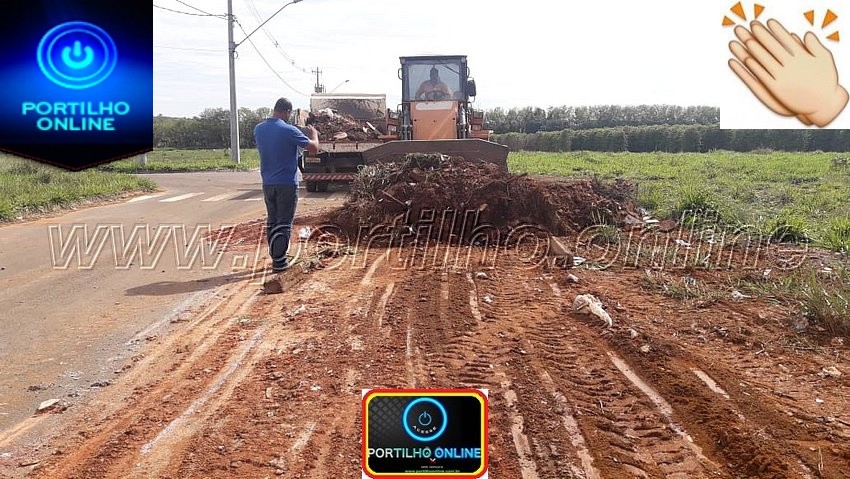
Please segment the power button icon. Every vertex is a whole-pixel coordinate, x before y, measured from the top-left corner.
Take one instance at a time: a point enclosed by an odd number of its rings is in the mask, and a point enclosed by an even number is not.
[[[106,31],[93,24],[85,22],[67,22],[54,27],[43,36],[38,47],[37,58],[40,69],[46,77],[59,86],[71,89],[86,89],[98,85],[109,77],[117,64],[118,53],[115,43]]]

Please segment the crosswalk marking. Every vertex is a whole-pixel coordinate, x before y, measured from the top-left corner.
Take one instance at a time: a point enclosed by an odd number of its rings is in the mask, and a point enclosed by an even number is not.
[[[231,193],[226,193],[215,196],[202,200],[202,202],[216,202],[231,198],[232,197],[236,195],[236,193],[230,192]]]
[[[140,196],[129,200],[127,203],[134,203],[143,201],[158,197],[163,195],[165,193],[157,193],[159,194],[155,194]]]
[[[243,201],[250,202],[258,202],[263,201],[264,198],[260,197],[256,198],[248,198]]]
[[[194,197],[199,196],[205,194],[202,192],[198,193],[190,193],[174,197],[161,200],[160,201],[160,202],[165,203],[171,203],[180,201]]]

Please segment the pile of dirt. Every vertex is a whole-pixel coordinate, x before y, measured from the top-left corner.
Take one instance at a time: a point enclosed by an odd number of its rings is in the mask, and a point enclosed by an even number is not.
[[[403,162],[373,165],[363,168],[352,186],[351,198],[343,207],[329,214],[325,221],[336,225],[352,235],[359,235],[366,226],[376,235],[379,227],[388,233],[422,239],[423,234],[430,239],[475,242],[487,240],[488,244],[509,242],[511,237],[534,232],[562,236],[602,222],[613,225],[622,225],[625,217],[635,213],[633,184],[623,181],[612,184],[604,184],[595,179],[567,181],[547,181],[509,173],[490,163],[436,154],[409,154]]]
[[[317,112],[311,112],[308,117],[307,121],[307,125],[311,125],[317,129],[319,134],[319,140],[324,142],[337,141],[365,141],[376,140],[382,133],[378,126],[368,122],[358,120],[350,116],[345,115],[329,110],[324,110]]]

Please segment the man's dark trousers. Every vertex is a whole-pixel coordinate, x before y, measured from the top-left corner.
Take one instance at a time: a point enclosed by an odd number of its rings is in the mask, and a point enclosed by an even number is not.
[[[293,221],[298,199],[298,189],[296,185],[263,185],[264,198],[268,214],[267,221],[267,238],[273,269],[279,270],[288,267],[286,256],[289,245]]]

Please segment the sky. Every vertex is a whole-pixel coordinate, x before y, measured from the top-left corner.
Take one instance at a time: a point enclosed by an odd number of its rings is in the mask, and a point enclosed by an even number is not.
[[[729,5],[712,1],[685,2],[669,0],[596,0],[589,2],[538,0],[506,1],[464,0],[305,0],[287,7],[250,38],[286,84],[275,75],[248,41],[239,46],[236,70],[238,107],[271,107],[281,95],[290,98],[296,107],[306,107],[316,79],[309,71],[320,67],[326,90],[341,93],[386,93],[391,107],[399,102],[402,84],[398,78],[399,57],[422,54],[466,54],[478,88],[477,108],[611,104],[630,105],[645,104],[720,105],[723,94],[715,85],[730,72],[717,63],[720,22]],[[227,22],[219,18],[184,15],[154,8],[154,114],[193,117],[207,108],[229,108]],[[233,0],[234,15],[249,33],[288,0]],[[213,14],[226,14],[226,0],[183,0],[189,4]],[[181,11],[198,13],[176,0],[154,0],[155,5]],[[238,44],[245,36],[237,25],[235,37]]]

